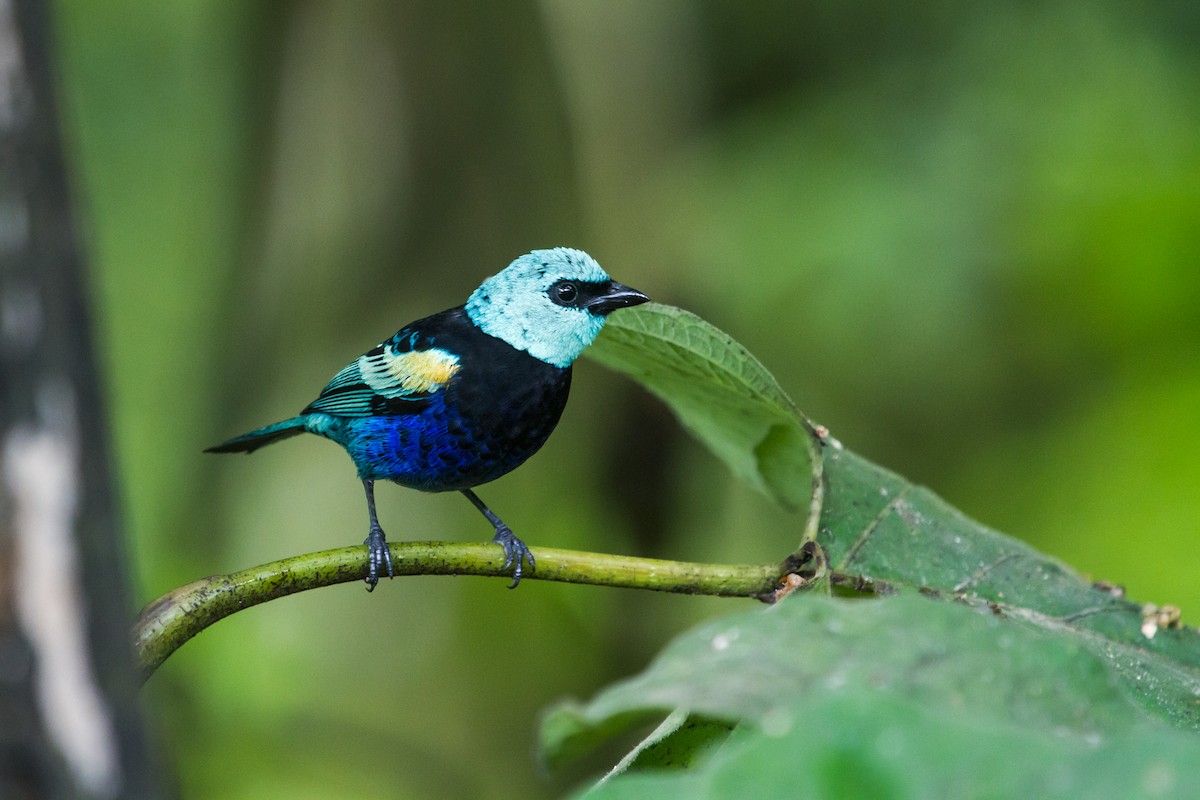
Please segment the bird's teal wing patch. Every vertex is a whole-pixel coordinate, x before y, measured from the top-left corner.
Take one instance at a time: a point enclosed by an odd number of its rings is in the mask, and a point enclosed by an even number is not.
[[[338,389],[362,383],[362,377],[357,360],[338,372],[322,390],[322,394]]]
[[[420,410],[423,401],[444,389],[460,370],[460,360],[457,355],[440,348],[415,349],[421,342],[420,337],[406,329],[364,355],[337,373],[314,402],[305,409],[303,413],[320,412],[341,416],[369,416],[385,414],[400,414]]]

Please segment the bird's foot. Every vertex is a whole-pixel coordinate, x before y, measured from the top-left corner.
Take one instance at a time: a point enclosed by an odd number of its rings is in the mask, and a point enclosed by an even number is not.
[[[493,541],[500,545],[503,549],[506,559],[502,569],[506,571],[511,568],[513,576],[513,582],[509,585],[510,590],[517,587],[524,573],[523,563],[527,561],[530,573],[535,569],[535,559],[528,547],[506,525],[502,523],[496,526],[496,531]]]
[[[368,536],[363,543],[368,547],[369,557],[369,571],[365,581],[367,585],[368,591],[373,591],[379,580],[381,567],[386,569],[386,573],[389,578],[394,577],[394,573],[390,553],[383,530],[377,525],[371,527]]]

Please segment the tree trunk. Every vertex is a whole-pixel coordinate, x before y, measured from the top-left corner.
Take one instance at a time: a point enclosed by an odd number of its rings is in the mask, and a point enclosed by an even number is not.
[[[104,405],[93,354],[88,301],[57,124],[46,4],[35,0],[0,0],[0,798],[150,798],[164,796],[162,776],[152,763],[136,701],[138,686],[129,644],[129,595],[105,424]]]

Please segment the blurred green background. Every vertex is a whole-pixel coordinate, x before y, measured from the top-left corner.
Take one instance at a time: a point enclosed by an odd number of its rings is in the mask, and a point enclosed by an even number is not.
[[[68,140],[92,267],[136,586],[143,601],[205,575],[362,540],[367,516],[350,461],[333,445],[308,436],[245,458],[202,456],[202,447],[298,411],[343,364],[408,321],[463,301],[480,280],[533,247],[567,244],[591,251],[616,278],[697,313],[733,334],[763,360],[807,412],[851,448],[937,491],[965,511],[1147,601],[1180,604],[1189,623],[1200,608],[1200,522],[1200,6],[1193,2],[681,2],[404,3],[86,2],[57,2],[61,83]],[[674,632],[740,603],[530,583],[510,594],[499,580],[429,578],[388,581],[373,596],[353,584],[274,602],[228,619],[183,648],[151,681],[144,697],[187,798],[541,796],[562,792],[588,773],[541,776],[532,757],[537,710],[564,695],[582,696],[641,667]],[[739,485],[637,388],[592,363],[581,363],[567,415],[543,452],[481,494],[529,543],[696,560],[768,561],[793,546],[799,522]],[[380,487],[380,517],[391,538],[486,539],[488,527],[462,498]]]

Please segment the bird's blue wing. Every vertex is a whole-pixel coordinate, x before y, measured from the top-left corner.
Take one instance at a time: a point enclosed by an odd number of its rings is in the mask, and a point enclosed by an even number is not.
[[[337,373],[322,391],[320,395],[303,413],[318,412],[348,417],[412,413],[421,409],[428,398],[444,390],[461,368],[460,357],[447,350],[431,346],[432,342],[410,328],[404,328],[388,340],[360,357]]]

